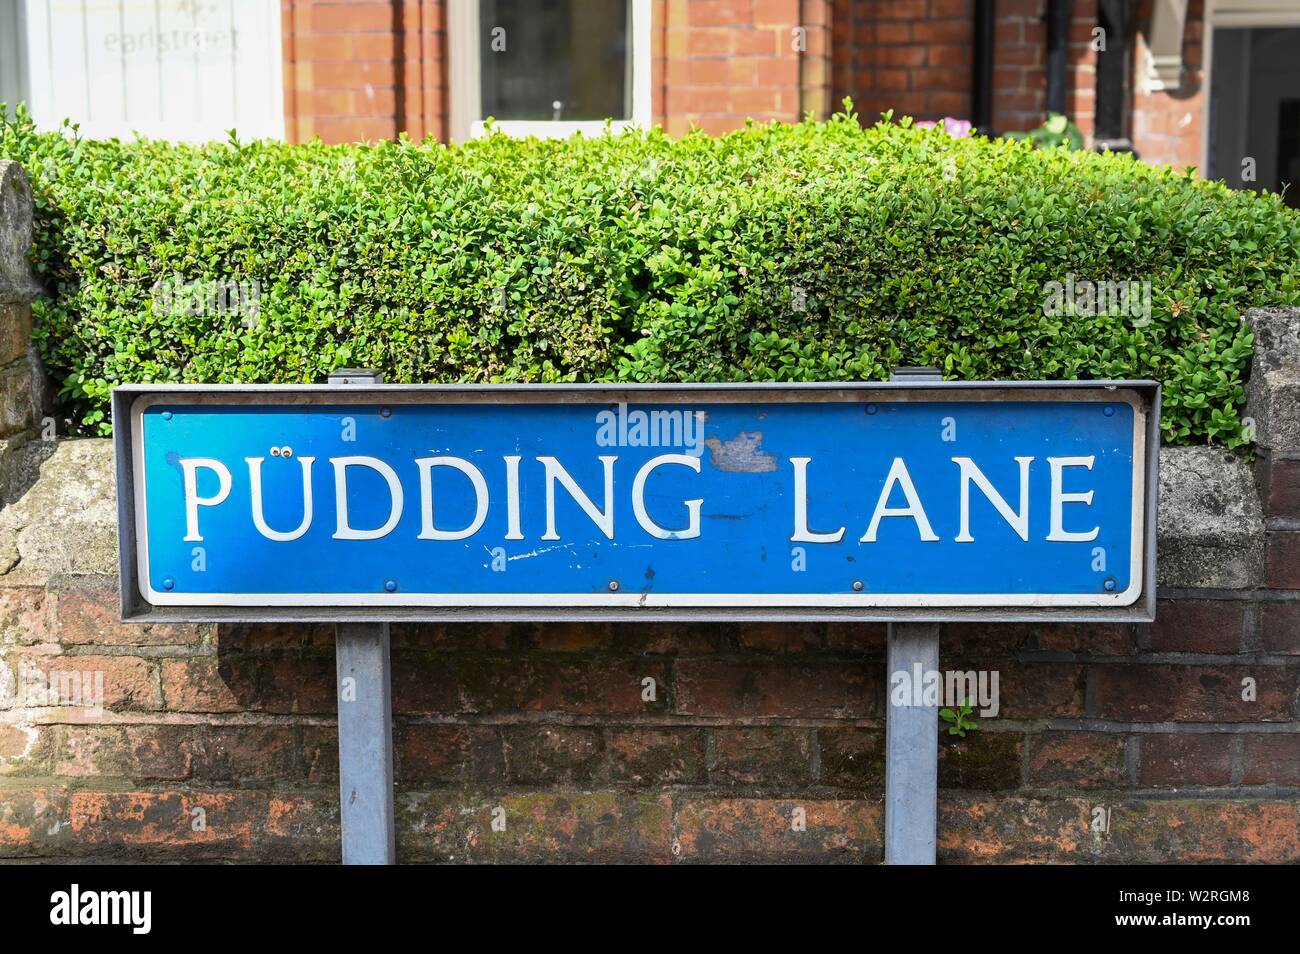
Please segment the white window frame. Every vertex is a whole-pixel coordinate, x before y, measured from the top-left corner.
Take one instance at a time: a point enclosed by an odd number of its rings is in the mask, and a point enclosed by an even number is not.
[[[448,71],[450,92],[450,137],[453,142],[482,137],[487,130],[481,106],[480,55],[481,36],[478,0],[447,0]],[[616,131],[632,127],[648,129],[651,124],[651,0],[630,0],[630,44],[632,95],[631,118],[613,121],[608,124]],[[566,138],[576,133],[591,136],[601,135],[607,126],[607,120],[570,121],[524,120],[498,120],[493,121],[493,128],[513,137]]]

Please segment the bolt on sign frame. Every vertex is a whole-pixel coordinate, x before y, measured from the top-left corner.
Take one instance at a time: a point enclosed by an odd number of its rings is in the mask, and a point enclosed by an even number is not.
[[[888,383],[603,385],[384,385],[372,371],[344,371],[323,386],[145,385],[120,387],[113,392],[119,517],[122,618],[130,622],[336,622],[345,864],[394,861],[388,627],[394,620],[888,621],[888,673],[938,672],[938,624],[959,620],[1145,622],[1154,618],[1160,392],[1154,381],[944,383],[932,372],[901,373]],[[890,703],[887,724],[886,861],[932,864],[935,853],[936,705]]]

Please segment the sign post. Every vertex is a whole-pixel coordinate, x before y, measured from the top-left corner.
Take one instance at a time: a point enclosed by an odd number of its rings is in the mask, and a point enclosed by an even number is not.
[[[336,626],[336,654],[342,856],[344,864],[395,864],[395,828],[394,824],[390,625],[386,622],[346,622]],[[374,372],[344,370],[330,375],[331,386],[370,385],[382,383],[382,376]]]
[[[936,859],[937,807],[938,706],[924,703],[896,705],[891,692],[886,707],[886,735],[885,864],[933,865]],[[937,672],[939,667],[939,625],[934,623],[890,622],[887,635],[886,688],[891,687],[894,673]],[[941,381],[941,375],[932,369],[902,368],[895,371],[890,380]]]
[[[1159,388],[1154,382],[943,382],[915,373],[872,384],[384,386],[373,373],[341,372],[326,386],[150,385],[120,387],[114,392],[123,620],[138,622],[332,622],[338,633],[340,773],[346,863],[393,862],[392,748],[388,624],[394,621],[888,621],[888,674],[938,675],[938,625],[946,621],[1145,622],[1153,619]],[[934,863],[937,708],[931,695],[895,706],[891,687],[887,727],[886,861]]]

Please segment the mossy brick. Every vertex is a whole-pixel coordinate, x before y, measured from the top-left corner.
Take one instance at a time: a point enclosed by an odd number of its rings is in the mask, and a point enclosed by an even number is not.
[[[712,741],[712,761],[709,776],[714,785],[776,788],[806,785],[812,777],[813,729],[777,726],[755,726],[751,727],[721,727],[710,730]]]
[[[705,759],[706,737],[704,729],[692,727],[629,726],[611,728],[608,733],[612,781],[642,786],[685,785],[701,785],[706,779]]]
[[[1034,788],[1076,789],[1116,788],[1124,786],[1126,780],[1125,765],[1126,738],[1123,734],[1102,732],[1043,731],[1029,733],[1027,737],[1027,785]]]
[[[564,793],[511,794],[474,791],[411,793],[399,798],[397,805],[398,857],[407,862],[499,863],[508,862],[554,863],[571,862],[602,863],[616,862],[667,863],[671,858],[672,809],[668,797],[624,790]]]
[[[675,860],[686,863],[821,863],[874,864],[882,861],[884,814],[882,799],[756,798],[721,798],[706,796],[682,796],[677,800],[674,815],[673,847]]]
[[[503,727],[501,731],[507,779],[513,784],[528,786],[593,786],[605,781],[607,776],[605,744],[601,728],[588,726],[523,724]]]

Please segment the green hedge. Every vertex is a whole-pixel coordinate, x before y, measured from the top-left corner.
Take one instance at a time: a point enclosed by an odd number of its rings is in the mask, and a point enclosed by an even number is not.
[[[884,379],[895,364],[935,365],[953,379],[1154,378],[1164,383],[1166,441],[1238,444],[1251,337],[1240,317],[1247,307],[1300,303],[1300,217],[1274,197],[1241,192],[1120,157],[950,136],[889,121],[864,129],[847,113],[823,123],[757,125],[719,138],[636,133],[559,142],[515,141],[498,134],[460,148],[406,141],[363,146],[230,142],[199,147],[158,142],[81,141],[70,133],[38,133],[23,118],[0,129],[0,155],[25,164],[38,204],[34,264],[51,297],[36,305],[36,342],[78,427],[106,433],[109,388],[124,381],[317,382],[339,366],[378,366],[393,381],[687,381]],[[1150,317],[1044,313],[1045,287],[1073,280],[1151,283]],[[156,291],[220,282],[260,282],[260,311],[253,320]]]

